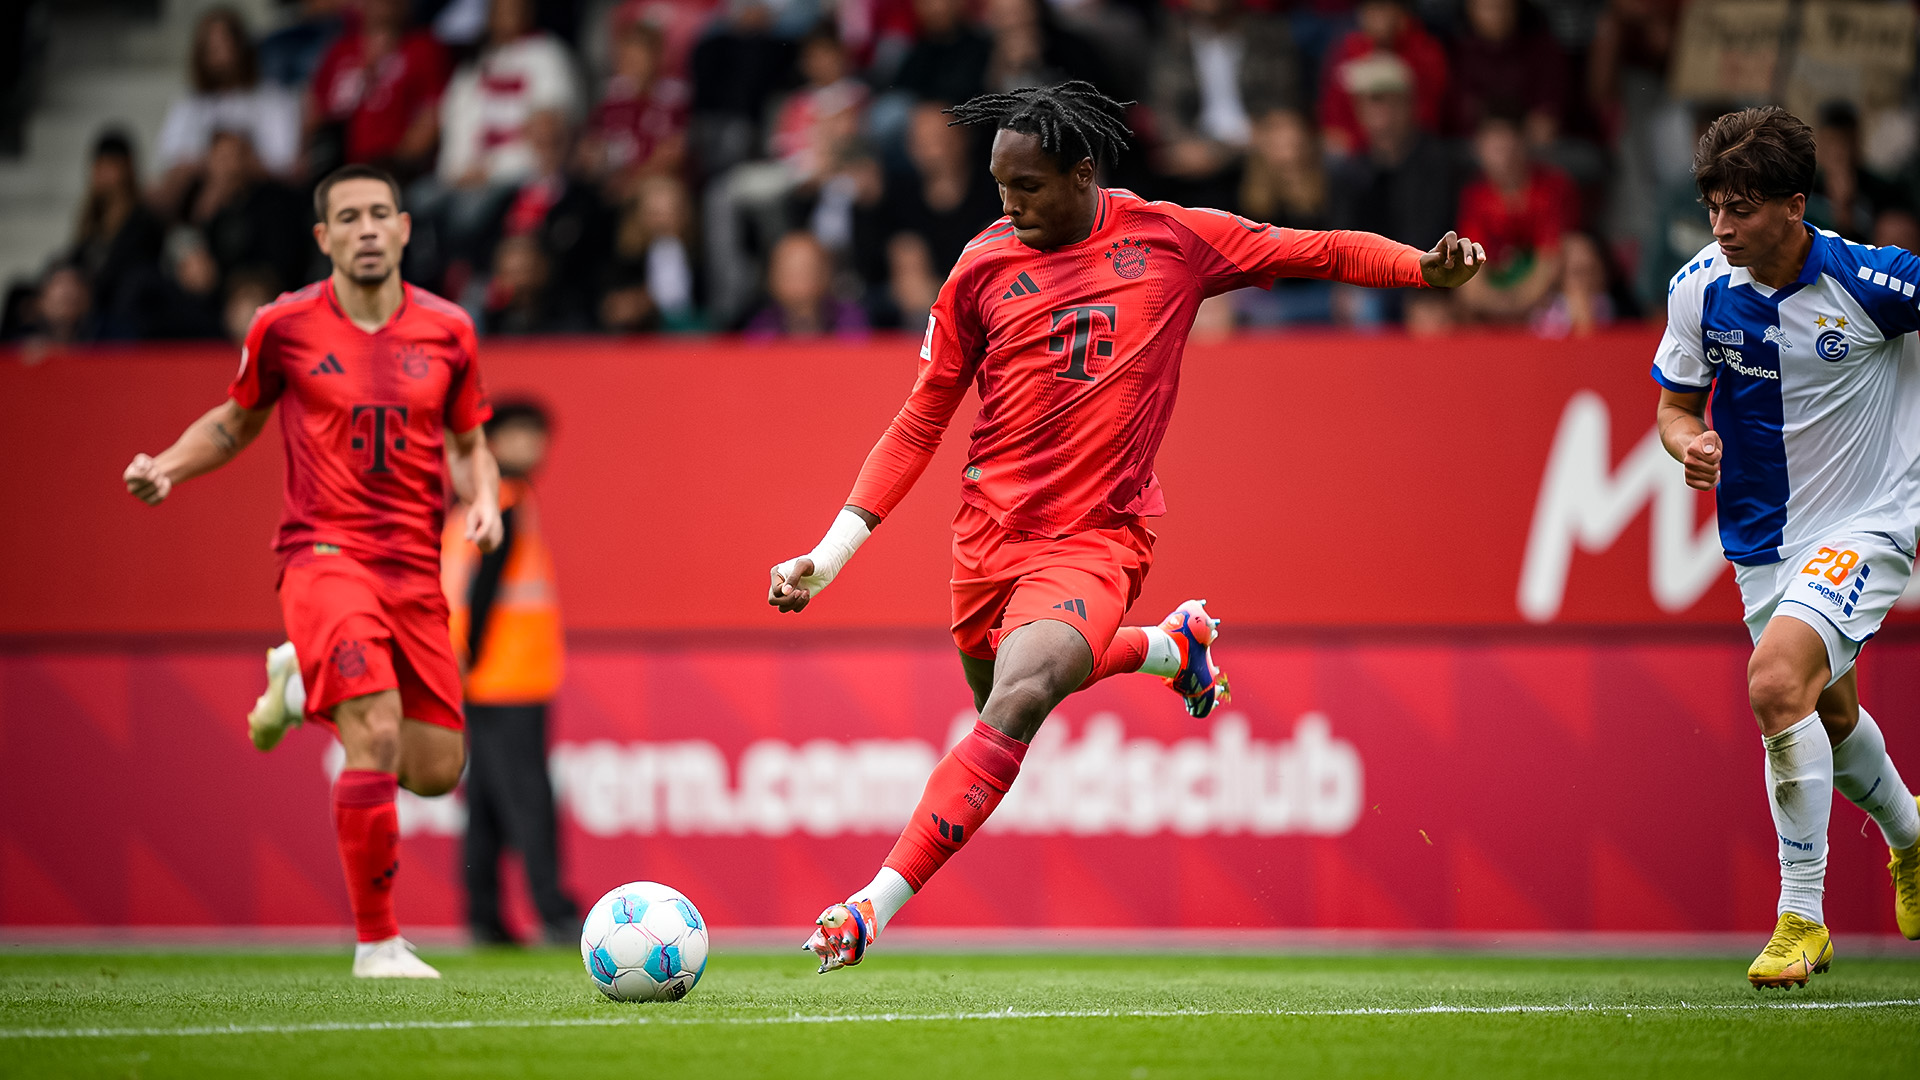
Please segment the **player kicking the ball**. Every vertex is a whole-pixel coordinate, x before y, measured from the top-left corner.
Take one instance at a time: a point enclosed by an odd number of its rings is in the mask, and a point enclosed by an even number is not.
[[[346,166],[316,187],[314,236],[334,266],[330,277],[261,307],[252,322],[228,399],[191,425],[173,446],[157,456],[138,455],[123,474],[128,491],[152,505],[165,499],[175,484],[218,468],[256,439],[278,401],[287,456],[284,513],[275,545],[282,565],[278,589],[290,644],[269,655],[271,705],[288,681],[296,649],[305,719],[332,725],[346,751],[345,767],[333,786],[334,822],[358,937],[353,972],[362,977],[439,977],[399,934],[391,896],[398,865],[397,785],[422,795],[444,794],[457,784],[464,760],[460,673],[451,649],[448,608],[440,584],[443,452],[467,511],[465,534],[485,551],[499,543],[498,474],[480,429],[489,412],[481,387],[473,325],[460,308],[401,281],[397,269],[411,229],[391,176],[367,166]],[[256,746],[271,750],[302,711],[257,707],[249,723]]]
[[[1096,184],[1096,165],[1132,134],[1119,119],[1123,107],[1082,81],[979,97],[951,110],[958,124],[995,124],[990,166],[1007,215],[968,244],[932,308],[914,391],[867,459],[842,512],[815,551],[772,568],[769,602],[783,611],[799,611],[828,584],[921,475],[971,382],[981,393],[955,527],[952,631],[981,720],[936,767],[910,822],[870,885],[822,913],[807,947],[819,956],[821,973],[857,963],[893,915],[984,823],[1015,780],[1029,743],[1051,710],[1070,693],[1116,673],[1143,672],[1164,678],[1197,718],[1227,698],[1228,684],[1211,653],[1217,625],[1200,600],[1184,602],[1157,627],[1120,626],[1151,565],[1154,535],[1143,521],[1165,510],[1152,465],[1174,405],[1185,341],[1202,298],[1286,276],[1326,278],[1375,287],[1456,286],[1471,278],[1485,258],[1479,247],[1450,233],[1428,254],[1363,232],[1293,232],[1218,212],[1154,202]]]
[[[1779,108],[1767,106],[1722,116],[1700,139],[1694,161],[1695,179],[1716,239],[1673,279],[1668,324],[1651,372],[1662,388],[1657,422],[1666,450],[1684,464],[1689,486],[1716,491],[1721,541],[1736,574],[1755,648],[1748,666],[1748,696],[1763,736],[1768,797],[1776,829],[1782,882],[1773,937],[1747,973],[1756,988],[1800,986],[1829,966],[1833,953],[1822,910],[1829,816],[1835,789],[1874,817],[1890,846],[1898,927],[1909,938],[1920,940],[1920,810],[1887,754],[1882,733],[1858,700],[1854,663],[1909,579],[1915,558],[1914,468],[1920,437],[1920,386],[1902,356],[1920,322],[1915,296],[1920,260],[1897,248],[1868,248],[1810,228],[1803,217],[1815,174],[1815,139],[1807,125]],[[1713,428],[1702,419],[1711,394]]]

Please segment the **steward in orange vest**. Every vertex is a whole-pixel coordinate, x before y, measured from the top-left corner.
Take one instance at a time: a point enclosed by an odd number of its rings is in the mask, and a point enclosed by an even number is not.
[[[559,882],[555,805],[547,768],[547,709],[564,673],[564,643],[552,568],[530,479],[545,457],[550,425],[544,410],[530,401],[497,403],[486,428],[489,445],[501,469],[502,542],[486,556],[463,538],[459,515],[451,515],[443,540],[443,585],[451,608],[450,633],[464,673],[467,729],[470,741],[465,792],[469,815],[464,847],[469,927],[477,944],[510,944],[516,941],[501,919],[498,865],[503,849],[517,850],[548,942],[569,943],[578,936],[578,910]]]

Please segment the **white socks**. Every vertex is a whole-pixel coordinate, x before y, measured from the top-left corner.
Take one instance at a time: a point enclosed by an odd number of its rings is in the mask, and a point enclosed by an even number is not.
[[[1860,708],[1857,725],[1849,736],[1832,749],[1834,788],[1871,816],[1880,827],[1890,848],[1906,849],[1920,841],[1920,809],[1887,754],[1883,734],[1865,708]]]
[[[1823,895],[1828,846],[1827,837],[1834,784],[1834,753],[1817,712],[1775,735],[1764,736],[1768,794],[1779,845],[1782,887],[1776,913],[1793,912],[1816,923],[1824,924]]]
[[[896,870],[883,866],[871,883],[848,898],[849,904],[864,899],[872,902],[877,924],[873,931],[876,937],[892,918],[916,892]]]
[[[1182,665],[1179,646],[1168,632],[1158,626],[1143,627],[1148,645],[1146,658],[1139,670],[1140,673],[1170,678],[1179,674]]]

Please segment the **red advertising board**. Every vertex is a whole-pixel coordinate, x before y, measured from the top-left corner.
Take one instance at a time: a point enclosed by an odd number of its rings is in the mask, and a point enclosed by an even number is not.
[[[1160,470],[1170,504],[1140,617],[1201,594],[1225,620],[1235,702],[1198,724],[1150,677],[1114,679],[1068,701],[1045,728],[1016,790],[983,834],[903,915],[908,925],[1750,931],[1770,923],[1775,874],[1757,738],[1743,700],[1745,640],[1706,501],[1685,488],[1651,436],[1655,389],[1645,374],[1655,335],[1636,330],[1585,340],[1292,336],[1194,344]],[[736,343],[489,342],[482,362],[494,396],[538,395],[560,423],[540,494],[573,652],[552,725],[569,881],[581,899],[638,876],[682,887],[719,926],[801,925],[872,872],[970,703],[946,638],[948,544],[966,417],[914,493],[827,595],[801,616],[777,616],[763,604],[766,567],[816,540],[912,379],[913,343],[885,338],[857,346],[744,347]],[[136,450],[156,450],[220,397],[234,359],[219,348],[185,346],[0,364],[0,451],[16,467],[9,528],[0,531],[0,926],[339,925],[347,918],[325,805],[329,740],[306,730],[264,758],[245,744],[240,719],[260,683],[259,649],[279,639],[269,539],[279,509],[280,455],[273,429],[239,461],[149,510],[121,492],[117,474]],[[406,800],[402,916],[410,925],[459,923],[458,800]],[[1836,811],[1828,913],[1846,931],[1891,929],[1878,835],[1845,805]],[[1919,644],[1896,626],[1867,652],[1861,686],[1898,759],[1920,763]]]

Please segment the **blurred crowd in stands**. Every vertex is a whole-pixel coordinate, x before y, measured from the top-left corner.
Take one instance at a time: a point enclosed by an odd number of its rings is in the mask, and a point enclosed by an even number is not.
[[[941,109],[981,92],[1079,78],[1126,102],[1136,142],[1104,182],[1295,228],[1362,228],[1426,249],[1451,227],[1485,243],[1490,271],[1453,295],[1384,293],[1298,280],[1209,302],[1199,328],[1403,324],[1420,334],[1491,322],[1561,337],[1643,314],[1659,318],[1667,276],[1710,239],[1686,172],[1695,133],[1732,102],[1684,101],[1669,92],[1682,0],[512,0],[299,0],[269,33],[220,8],[200,19],[185,65],[188,85],[150,147],[115,129],[98,135],[71,243],[8,298],[4,336],[54,341],[239,337],[256,306],[327,271],[310,238],[312,181],[343,162],[378,162],[401,178],[414,229],[405,276],[467,307],[484,334],[740,332],[766,338],[917,330],[965,242],[999,215],[983,132],[948,126]],[[1919,245],[1911,137],[1868,160],[1862,111],[1838,99],[1816,110],[1822,170],[1809,217],[1851,239]]]

